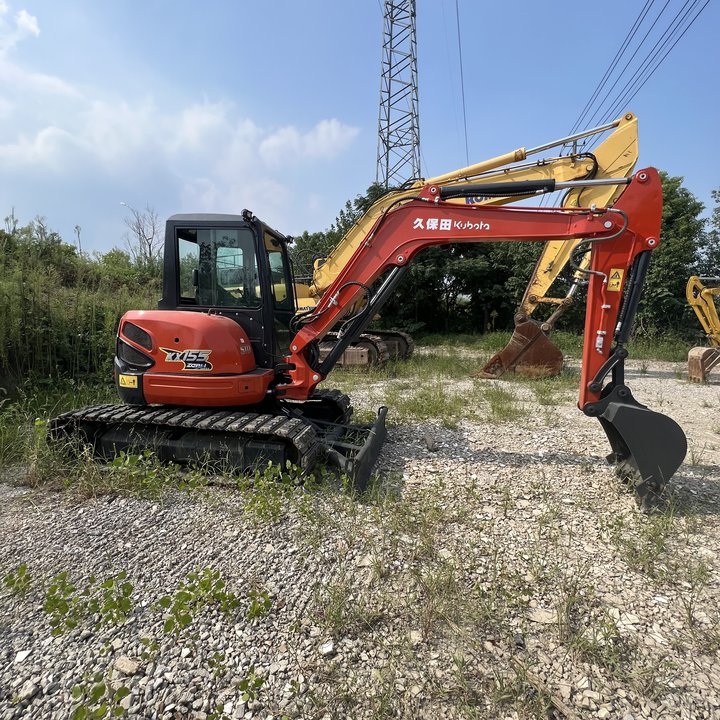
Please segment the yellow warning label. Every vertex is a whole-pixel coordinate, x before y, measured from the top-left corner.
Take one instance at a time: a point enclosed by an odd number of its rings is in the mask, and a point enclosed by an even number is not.
[[[625,270],[621,268],[612,268],[609,275],[607,287],[607,291],[613,291],[617,292],[621,291],[623,278]]]
[[[119,383],[120,387],[133,388],[138,388],[138,380],[137,376],[131,375],[119,374]]]

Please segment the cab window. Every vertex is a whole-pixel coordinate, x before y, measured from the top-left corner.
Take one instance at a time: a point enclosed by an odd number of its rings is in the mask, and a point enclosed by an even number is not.
[[[264,243],[268,256],[271,280],[270,284],[275,307],[281,309],[293,309],[293,298],[291,282],[291,275],[288,257],[283,245],[269,233],[265,233]]]
[[[258,268],[254,245],[254,235],[249,228],[184,228],[177,231],[179,267],[179,285],[181,301],[209,307],[239,307],[252,308],[259,307],[261,295]]]

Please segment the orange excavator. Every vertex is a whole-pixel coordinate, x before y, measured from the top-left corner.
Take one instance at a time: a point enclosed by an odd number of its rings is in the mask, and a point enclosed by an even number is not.
[[[368,480],[385,436],[386,407],[379,408],[376,421],[370,426],[352,425],[350,399],[338,391],[318,389],[349,344],[358,337],[397,287],[419,250],[452,243],[519,242],[578,239],[576,254],[589,254],[587,306],[578,408],[588,416],[598,418],[612,449],[608,459],[633,486],[640,502],[659,493],[682,462],[687,448],[684,432],[673,420],[636,402],[623,377],[626,346],[652,252],[659,244],[662,195],[659,174],[649,167],[628,178],[558,182],[551,180],[505,183],[427,184],[384,208],[313,309],[297,314],[286,238],[246,210],[240,215],[175,215],[167,221],[162,299],[156,311],[128,311],[120,321],[114,365],[116,385],[123,404],[94,406],[66,413],[50,421],[51,438],[81,438],[100,458],[150,447],[158,457],[180,463],[215,462],[245,470],[272,462],[308,471],[321,459],[342,469],[362,488]],[[624,185],[625,190],[612,208],[520,208],[457,203],[458,198],[518,193],[531,195],[598,184]],[[320,359],[319,343],[339,325],[332,350]]]

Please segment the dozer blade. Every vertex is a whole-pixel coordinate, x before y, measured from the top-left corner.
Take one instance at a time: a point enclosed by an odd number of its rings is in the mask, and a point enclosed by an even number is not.
[[[687,451],[687,442],[684,432],[674,420],[660,413],[651,410],[635,401],[627,387],[613,389],[608,397],[604,410],[598,417],[608,438],[613,451],[607,458],[610,463],[615,465],[618,476],[634,485],[639,505],[644,506],[661,494],[668,481],[682,463]]]
[[[507,345],[497,353],[478,371],[472,375],[479,378],[494,379],[499,377],[509,370],[513,370],[529,377],[552,377],[560,374],[563,366],[563,354],[554,344],[536,321],[527,320],[516,325],[513,335]]]
[[[716,366],[720,363],[720,348],[704,347],[695,347],[690,350],[688,354],[688,376],[689,380],[697,382],[706,382],[708,373]]]
[[[354,487],[359,491],[365,491],[386,436],[386,418],[388,409],[385,405],[378,409],[377,418],[371,426],[335,426],[341,429],[341,437],[336,437],[331,427],[327,427],[320,435],[324,442],[325,457],[350,478]]]

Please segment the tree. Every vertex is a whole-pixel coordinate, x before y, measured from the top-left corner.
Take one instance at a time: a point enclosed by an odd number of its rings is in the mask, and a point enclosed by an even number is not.
[[[697,271],[705,237],[705,222],[700,216],[705,206],[691,192],[682,186],[683,178],[661,173],[663,192],[663,208],[660,246],[653,251],[642,300],[637,314],[637,326],[640,331],[649,334],[663,333],[669,330],[681,331],[691,325],[691,313],[685,298],[685,289],[688,278]]]
[[[121,204],[128,208],[131,214],[124,221],[129,231],[124,238],[126,246],[135,263],[140,267],[152,270],[159,268],[164,242],[164,229],[156,211],[148,205],[141,211],[123,202]]]
[[[300,281],[306,281],[312,277],[314,260],[319,257],[326,257],[331,250],[333,246],[326,232],[319,232],[311,233],[305,231],[299,236],[294,238],[294,242],[290,247],[290,252],[294,267],[296,279]]]
[[[700,252],[699,273],[705,275],[720,275],[720,189],[711,191],[711,196],[715,204],[709,222],[710,229],[706,234],[704,242]]]

